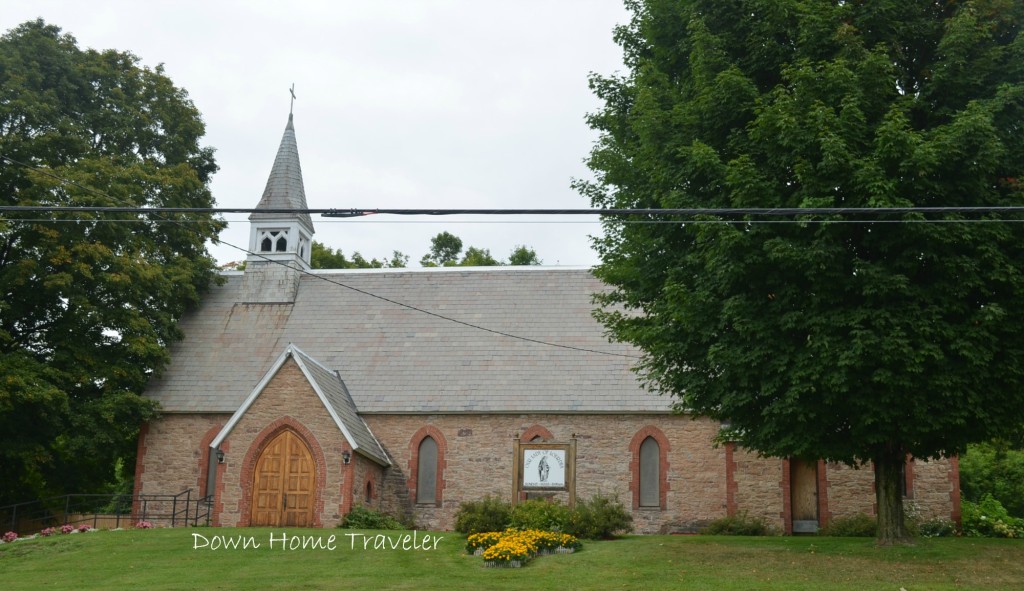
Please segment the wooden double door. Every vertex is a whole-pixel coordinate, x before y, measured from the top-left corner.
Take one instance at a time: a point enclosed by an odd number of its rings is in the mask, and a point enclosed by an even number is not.
[[[259,457],[254,471],[253,498],[250,522],[251,526],[268,526],[311,527],[313,523],[314,493],[316,478],[316,470],[310,449],[293,431],[285,430],[273,438],[264,448]]]

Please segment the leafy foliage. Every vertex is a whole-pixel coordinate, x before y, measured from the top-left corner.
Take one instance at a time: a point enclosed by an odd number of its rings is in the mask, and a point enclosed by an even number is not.
[[[763,517],[751,516],[745,511],[736,515],[724,517],[714,520],[702,529],[699,533],[707,535],[765,536],[777,535],[777,531]]]
[[[100,491],[112,479],[117,458],[132,466],[139,424],[155,414],[155,405],[139,396],[149,378],[167,362],[166,344],[180,337],[175,323],[215,278],[215,265],[204,244],[221,230],[222,223],[208,215],[191,215],[185,224],[179,215],[52,213],[53,222],[38,222],[39,214],[6,213],[0,223],[0,452],[0,504],[65,492]],[[213,207],[208,183],[216,168],[212,149],[199,145],[205,126],[187,94],[164,75],[162,68],[146,69],[130,52],[80,50],[74,38],[39,20],[18,26],[0,38],[0,203],[5,205],[80,206]]]
[[[826,527],[819,531],[819,535],[835,537],[876,537],[878,526],[877,518],[861,513],[852,516],[842,517],[835,518],[829,521]]]
[[[962,528],[964,535],[975,537],[993,537],[1016,538],[1024,537],[1024,519],[1018,519],[1011,516],[999,501],[990,494],[985,494],[979,502],[963,501],[961,506],[962,510]]]
[[[572,515],[568,507],[556,501],[551,501],[544,499],[532,499],[520,503],[512,508],[509,526],[518,529],[528,529],[554,531],[569,531]]]
[[[425,267],[454,265],[455,264],[462,249],[463,244],[461,239],[446,231],[436,235],[431,240],[431,248],[430,252],[422,257],[420,263]]]
[[[942,537],[951,537],[957,535],[957,524],[953,521],[949,519],[939,518],[933,518],[921,522],[917,527],[919,536],[927,538]]]
[[[368,261],[357,251],[353,253],[350,261],[340,249],[333,249],[317,241],[313,241],[310,256],[310,266],[315,269],[356,269],[379,268],[405,268],[410,257],[396,250],[394,250],[390,259],[381,261],[375,258]]]
[[[462,254],[463,241],[449,232],[442,232],[431,239],[431,250],[421,258],[420,263],[423,267],[452,266],[499,266],[507,264],[495,258],[488,249],[471,246]],[[534,250],[526,246],[518,246],[511,252],[508,265],[540,265],[541,261]]]
[[[474,534],[503,531],[509,526],[511,519],[511,507],[509,503],[488,495],[480,501],[462,502],[455,516],[455,531],[465,534]]]
[[[515,247],[509,256],[508,264],[514,266],[522,266],[541,265],[543,261],[538,256],[535,250],[524,245],[520,245]]]
[[[966,454],[960,456],[960,479],[962,499],[978,503],[988,494],[1001,503],[1010,515],[1024,519],[1024,450],[1010,448],[1005,442],[992,441],[970,445]]]
[[[587,500],[578,501],[575,508],[571,514],[569,522],[563,531],[584,539],[609,539],[618,534],[632,532],[632,516],[617,498],[597,494]]]
[[[344,517],[338,527],[349,529],[367,529],[398,530],[405,529],[405,526],[396,518],[381,512],[366,507],[361,505],[355,505]]]
[[[613,288],[599,297],[599,317],[614,338],[636,345],[645,355],[638,368],[649,389],[677,396],[679,410],[729,421],[745,446],[766,455],[875,465],[881,542],[907,537],[899,490],[899,469],[908,454],[925,459],[964,452],[968,443],[1011,432],[1024,422],[1024,342],[1018,337],[1024,325],[1024,227],[995,214],[976,216],[989,223],[962,223],[962,215],[912,212],[863,216],[801,215],[790,223],[739,216],[708,216],[650,225],[646,216],[605,217],[605,235],[594,242],[603,263],[594,272]],[[727,3],[708,0],[630,0],[633,20],[615,32],[629,70],[625,76],[593,77],[590,85],[605,105],[588,120],[602,134],[588,162],[597,180],[575,184],[594,206],[610,208],[744,208],[1020,206],[1024,171],[1024,135],[1018,133],[1024,112],[1024,45],[1017,36],[1024,22],[1024,4],[1005,0],[942,3],[919,1]]]
[[[596,495],[587,500],[578,500],[574,509],[570,509],[556,500],[533,499],[519,503],[514,507],[497,498],[487,497],[480,501],[462,503],[456,515],[456,531],[469,534],[503,531],[508,528],[520,530],[541,530],[567,533],[583,539],[608,539],[619,533],[632,531],[632,516],[616,498]]]

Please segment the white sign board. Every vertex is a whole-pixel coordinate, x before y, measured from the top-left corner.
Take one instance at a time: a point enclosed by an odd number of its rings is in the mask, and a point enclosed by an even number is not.
[[[523,454],[522,484],[523,488],[566,488],[566,451],[562,449],[524,449]]]

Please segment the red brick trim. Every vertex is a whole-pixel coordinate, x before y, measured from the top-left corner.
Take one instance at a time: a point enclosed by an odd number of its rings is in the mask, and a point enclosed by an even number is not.
[[[346,440],[342,446],[342,453],[347,452],[351,454],[349,464],[345,465],[343,461],[339,468],[343,476],[340,486],[341,500],[342,498],[341,515],[343,516],[350,512],[354,503],[353,494],[355,475],[354,471],[356,464],[361,459],[353,453],[351,448]]]
[[[420,443],[428,436],[434,439],[438,449],[438,464],[436,478],[435,506],[441,507],[445,485],[444,473],[446,466],[446,458],[447,444],[444,435],[435,426],[427,425],[418,430],[411,438],[409,446],[409,478],[406,483],[410,497],[415,503],[417,487],[419,452]]]
[[[829,521],[831,517],[828,500],[828,490],[827,463],[819,459],[816,466],[818,523],[819,528],[824,527]],[[783,498],[783,510],[781,516],[783,520],[785,535],[792,535],[792,505],[791,482],[791,459],[784,459],[782,463],[782,475],[781,486]]]
[[[791,481],[791,460],[787,459],[781,461],[782,469],[782,474],[780,484],[782,495],[783,504],[782,512],[780,516],[783,520],[784,534],[789,535],[793,535],[792,524],[792,504]]]
[[[300,422],[289,416],[284,416],[272,422],[255,437],[240,466],[239,484],[242,490],[242,495],[238,505],[239,515],[238,527],[247,527],[250,523],[254,473],[256,464],[265,446],[275,437],[286,430],[290,430],[309,447],[316,465],[314,499],[313,527],[322,527],[322,516],[324,509],[324,497],[323,493],[327,474],[327,466],[324,454],[318,441],[311,431]],[[218,473],[224,473],[223,469]]]
[[[528,443],[535,437],[540,436],[545,441],[550,441],[554,439],[553,434],[547,429],[539,424],[535,424],[524,431],[519,438],[521,442]]]
[[[137,453],[135,470],[132,511],[133,521],[136,520],[141,513],[141,505],[138,499],[142,493],[143,479],[143,475],[145,471],[145,458],[147,451],[146,441],[151,423],[147,421],[143,423],[140,429],[137,445]]]
[[[959,474],[959,456],[954,456],[949,458],[950,467],[948,473],[948,477],[950,484],[951,514],[951,518],[958,526],[961,525],[962,514],[961,509],[961,494]]]
[[[211,523],[218,526],[220,512],[223,508],[223,503],[220,494],[222,475],[223,471],[218,467],[214,485],[214,491],[206,491],[210,459],[210,454],[214,452],[209,446],[223,428],[223,423],[218,423],[207,431],[200,440],[198,464],[199,474],[197,481],[197,489],[203,497],[214,493],[214,505],[211,512]],[[220,447],[224,451],[224,446]]]
[[[196,484],[198,490],[201,496],[205,496],[211,494],[206,488],[210,459],[210,455],[214,451],[210,448],[210,444],[223,428],[223,424],[219,423],[212,427],[204,434],[199,443],[200,456],[197,461],[198,462],[199,474]]]
[[[652,437],[657,443],[659,447],[659,508],[664,511],[667,507],[667,493],[669,489],[668,477],[670,466],[667,459],[670,448],[669,442],[666,436],[657,426],[647,425],[639,430],[632,439],[629,446],[629,450],[631,458],[629,467],[631,476],[630,487],[632,498],[632,506],[634,510],[640,509],[640,448],[642,444],[648,437]]]
[[[214,501],[211,518],[211,525],[220,527],[222,524],[220,520],[224,510],[225,476],[227,469],[227,459],[224,465],[218,465],[215,484]],[[226,440],[221,443],[220,448],[225,454],[226,459],[230,453],[230,441]]]
[[[827,466],[825,461],[819,460],[817,465],[818,513],[818,524],[819,528],[825,527],[831,519],[831,515],[828,498],[828,489],[829,483],[828,479]]]
[[[734,456],[735,452],[735,443],[730,442],[725,444],[726,482],[726,510],[728,516],[735,516],[738,511],[738,503],[737,499],[738,489],[738,484],[735,478],[735,473],[737,469],[737,463]]]

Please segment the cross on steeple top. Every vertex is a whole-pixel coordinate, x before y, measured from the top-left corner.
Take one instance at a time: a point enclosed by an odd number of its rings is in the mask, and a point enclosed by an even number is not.
[[[291,116],[293,112],[294,100],[297,98],[294,91],[294,86],[295,88],[294,82],[289,90],[291,96],[290,109],[289,113]]]

